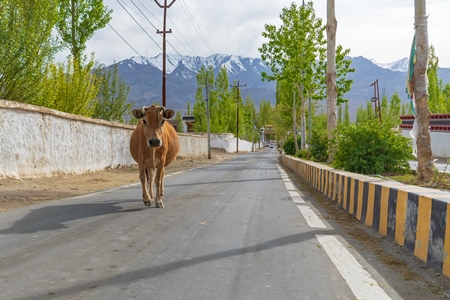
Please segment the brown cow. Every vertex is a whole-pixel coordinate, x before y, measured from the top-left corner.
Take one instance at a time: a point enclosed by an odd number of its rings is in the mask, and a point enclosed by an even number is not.
[[[139,171],[139,177],[141,182],[143,194],[143,201],[146,206],[151,206],[151,202],[154,197],[153,186],[153,181],[155,178],[156,192],[155,205],[159,208],[164,208],[163,202],[164,188],[164,168],[172,162],[176,157],[179,151],[180,146],[177,133],[173,126],[166,120],[171,118],[174,114],[173,110],[158,106],[153,105],[142,109],[134,109],[132,112],[136,118],[141,119],[131,136],[130,143],[130,152],[134,160],[138,163]],[[149,190],[147,190],[147,182]]]

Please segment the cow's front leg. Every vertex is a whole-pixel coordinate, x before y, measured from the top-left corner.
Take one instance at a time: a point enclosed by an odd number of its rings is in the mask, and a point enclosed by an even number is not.
[[[146,206],[151,206],[151,199],[147,189],[147,172],[145,166],[143,166],[139,165],[139,175],[141,183],[142,189],[142,195],[143,201]]]
[[[150,168],[147,168],[147,176],[148,186],[149,194],[152,200],[153,199],[155,198],[153,184],[154,186],[154,180],[155,174],[154,169]]]
[[[164,186],[163,188],[164,182],[164,167],[160,167],[157,169],[155,181],[156,187],[156,194],[155,203],[157,208],[164,208],[163,200],[164,192]]]

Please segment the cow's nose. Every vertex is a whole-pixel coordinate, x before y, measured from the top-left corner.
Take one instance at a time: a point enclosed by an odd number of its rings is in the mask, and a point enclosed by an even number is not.
[[[161,146],[162,143],[160,139],[158,138],[152,138],[148,140],[148,143],[150,147],[157,147]]]

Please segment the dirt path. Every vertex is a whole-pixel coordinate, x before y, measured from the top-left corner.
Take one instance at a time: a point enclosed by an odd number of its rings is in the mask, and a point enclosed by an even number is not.
[[[0,212],[41,202],[71,197],[92,192],[111,188],[132,183],[139,182],[138,171],[137,166],[118,169],[111,169],[80,175],[64,175],[45,178],[26,178],[22,179],[0,178]],[[238,154],[222,152],[221,150],[213,150],[210,160],[206,156],[193,158],[178,159],[171,163],[166,169],[166,174],[168,174],[182,170],[204,166],[227,160]]]

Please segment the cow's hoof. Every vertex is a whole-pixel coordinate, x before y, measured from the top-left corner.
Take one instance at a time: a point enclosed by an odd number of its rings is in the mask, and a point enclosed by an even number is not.
[[[143,201],[145,206],[150,207],[151,205],[151,201]]]
[[[157,209],[158,208],[164,208],[164,206],[162,202],[160,203],[155,203]]]

